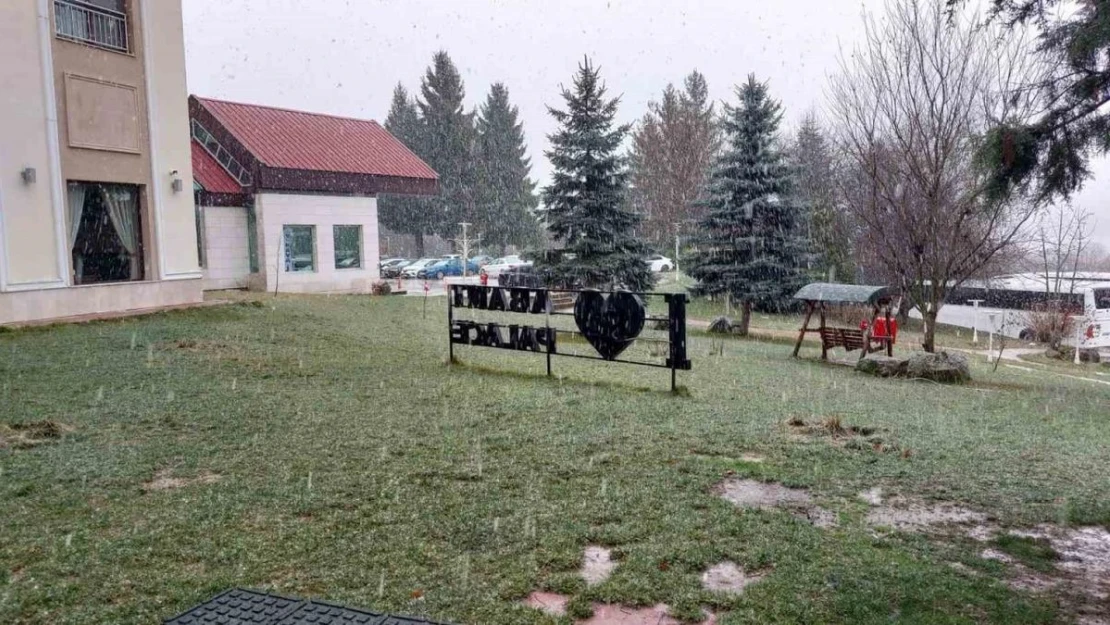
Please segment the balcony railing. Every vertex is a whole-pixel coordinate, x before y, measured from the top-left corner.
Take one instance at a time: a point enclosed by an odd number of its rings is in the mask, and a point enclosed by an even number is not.
[[[130,51],[128,38],[127,15],[122,13],[76,0],[55,0],[55,29],[58,37],[94,46],[125,53]]]

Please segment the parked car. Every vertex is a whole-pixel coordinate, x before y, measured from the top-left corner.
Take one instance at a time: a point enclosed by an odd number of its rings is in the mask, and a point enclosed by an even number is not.
[[[443,259],[429,258],[422,258],[406,266],[402,269],[401,276],[408,279],[416,279],[419,271],[440,261]]]
[[[417,273],[417,278],[424,279],[440,279],[450,276],[463,276],[463,265],[462,258],[455,258],[441,261],[421,269]],[[479,267],[471,261],[467,261],[466,269],[469,274],[477,275]]]
[[[384,278],[396,278],[401,276],[403,269],[412,264],[413,261],[406,259],[400,259],[389,263],[383,264],[381,271],[381,276]]]
[[[515,267],[525,265],[531,265],[531,261],[524,261],[519,255],[512,255],[496,259],[489,264],[481,268],[480,274],[488,276],[491,279],[498,279],[502,273]]]
[[[546,280],[542,274],[530,263],[517,265],[500,272],[498,279],[498,286],[520,288],[544,288],[546,285]]]
[[[651,272],[666,272],[673,271],[675,267],[674,261],[664,256],[656,254],[656,255],[651,256],[645,261],[649,264]]]
[[[392,257],[390,258],[382,259],[379,263],[379,268],[383,269],[388,266],[395,264],[402,261],[405,261],[406,259],[398,257]]]
[[[470,258],[470,260],[476,264],[481,268],[491,263],[494,259],[487,255],[478,255]]]

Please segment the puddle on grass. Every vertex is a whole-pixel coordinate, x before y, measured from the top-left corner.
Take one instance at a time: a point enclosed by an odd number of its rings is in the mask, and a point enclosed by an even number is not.
[[[735,563],[726,561],[713,566],[704,572],[701,579],[703,588],[710,591],[734,595],[739,595],[743,593],[746,587],[763,579],[763,574],[748,574]]]
[[[904,531],[922,531],[939,526],[954,524],[983,524],[987,519],[987,515],[952,504],[929,504],[901,499],[892,499],[885,504],[873,507],[866,516],[867,523],[873,526],[888,527]]]
[[[580,573],[588,586],[594,586],[606,581],[618,565],[612,559],[610,549],[599,546],[587,546],[584,552],[583,562]]]
[[[195,484],[214,484],[222,479],[221,475],[208,472],[204,472],[193,478],[171,477],[172,471],[168,470],[161,470],[155,474],[153,479],[143,484],[142,489],[147,492],[163,491],[183,488]]]

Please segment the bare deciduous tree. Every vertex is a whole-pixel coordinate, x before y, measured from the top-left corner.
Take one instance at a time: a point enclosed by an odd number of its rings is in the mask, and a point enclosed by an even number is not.
[[[861,244],[895,275],[927,322],[924,345],[927,352],[935,349],[935,320],[950,293],[1009,247],[1037,211],[1036,205],[1014,196],[998,199],[988,192],[988,181],[975,159],[987,129],[1003,120],[1019,120],[1031,115],[1037,98],[1023,88],[1039,68],[1035,56],[1022,54],[1026,43],[1017,36],[1002,41],[992,29],[964,16],[948,16],[944,0],[892,0],[882,20],[865,15],[865,41],[857,51],[841,58],[841,70],[831,83],[832,116],[838,145],[848,173],[843,179],[844,199],[860,231]]]
[[[1039,269],[1047,294],[1074,293],[1076,275],[1081,269],[1081,264],[1091,243],[1092,213],[1068,203],[1061,206],[1044,215],[1040,221],[1035,240]]]

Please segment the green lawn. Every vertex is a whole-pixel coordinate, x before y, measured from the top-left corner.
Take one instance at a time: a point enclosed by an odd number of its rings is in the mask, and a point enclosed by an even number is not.
[[[1109,387],[977,364],[975,384],[963,387],[865,378],[846,368],[792,359],[782,343],[728,339],[722,355],[710,355],[711,339],[696,333],[690,342],[694,371],[679,375],[690,397],[670,396],[667,371],[557,358],[555,379],[544,378],[544,358],[476,348],[457,349],[463,365],[447,367],[444,299],[433,298],[425,321],[419,298],[286,297],[119,321],[0,333],[0,433],[10,437],[0,448],[0,623],[155,623],[232,586],[253,587],[471,624],[555,623],[518,603],[535,588],[572,594],[579,605],[595,600],[644,605],[665,602],[687,619],[707,605],[722,614],[722,623],[1064,623],[1052,599],[1014,592],[1002,583],[1003,566],[977,557],[982,545],[896,533],[876,533],[862,522],[867,507],[855,494],[877,485],[891,493],[956,502],[992,514],[1002,525],[1110,521],[1110,477]],[[740,511],[713,494],[712,487],[729,473],[809,488],[819,504],[841,516],[838,529],[820,529],[780,511]],[[877,427],[887,446],[905,454],[798,439],[784,423],[793,417],[816,422],[834,415],[847,425]],[[699,572],[725,559],[768,574],[739,598],[725,598],[700,589]],[[587,544],[610,545],[621,563],[609,581],[588,590],[575,574]],[[19,424],[57,421],[53,443],[16,445]],[[145,488],[155,478],[201,479],[178,488]],[[766,456],[762,464],[732,460],[745,452]]]

